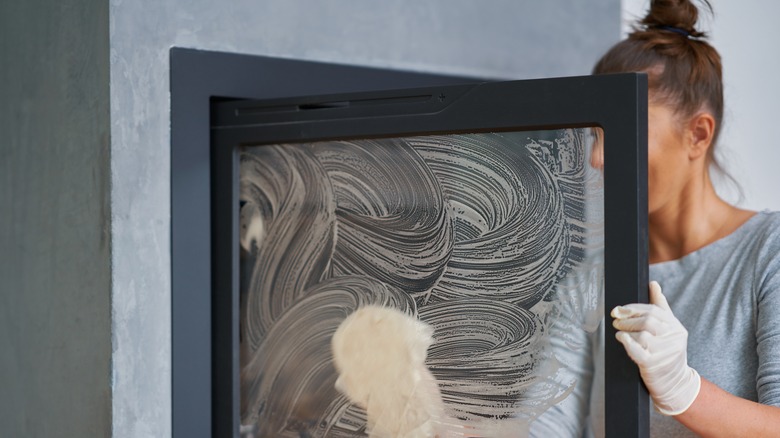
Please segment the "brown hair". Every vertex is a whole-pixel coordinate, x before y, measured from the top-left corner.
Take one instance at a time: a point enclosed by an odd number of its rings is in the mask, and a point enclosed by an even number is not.
[[[626,72],[647,72],[651,100],[670,106],[680,116],[687,119],[695,115],[698,111],[705,110],[711,113],[715,120],[715,127],[712,144],[708,151],[709,162],[722,171],[714,156],[714,149],[719,135],[723,117],[723,91],[721,58],[717,51],[705,40],[706,35],[695,28],[699,13],[698,8],[689,0],[652,0],[648,13],[634,28],[628,38],[615,45],[598,61],[593,70],[594,74]],[[712,14],[712,8],[708,0],[701,1]]]

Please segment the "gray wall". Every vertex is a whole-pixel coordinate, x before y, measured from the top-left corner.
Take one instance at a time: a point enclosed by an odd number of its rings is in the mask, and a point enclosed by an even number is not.
[[[96,0],[89,5],[68,0],[60,2],[3,2],[0,11],[0,62],[2,66],[0,132],[4,133],[0,159],[0,317],[0,436],[77,436],[158,437],[171,435],[170,183],[168,50],[175,46],[494,78],[524,78],[586,74],[597,57],[620,36],[620,0],[493,0],[489,1],[441,0],[335,0],[318,2],[301,0],[238,0],[227,2],[208,0]],[[107,145],[110,122],[110,167]]]
[[[780,210],[780,197],[778,193],[780,177],[777,167],[780,162],[780,151],[772,127],[776,126],[779,114],[778,107],[780,100],[780,83],[777,79],[780,63],[777,44],[780,39],[780,28],[777,24],[777,18],[780,14],[780,3],[763,0],[744,0],[739,2],[718,2],[713,4],[716,13],[711,25],[712,43],[721,55],[724,69],[725,119],[720,141],[721,162],[737,181],[742,190],[743,200],[733,194],[733,187],[723,183],[723,193],[740,202],[743,207],[756,210],[767,209]],[[745,31],[745,23],[750,23],[750,31]]]
[[[109,221],[109,77],[108,4],[104,1],[0,1],[0,437],[99,437],[111,434],[111,412],[110,367],[111,353]]]

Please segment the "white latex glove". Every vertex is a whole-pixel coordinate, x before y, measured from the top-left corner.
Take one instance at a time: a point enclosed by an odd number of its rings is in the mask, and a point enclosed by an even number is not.
[[[699,393],[701,382],[699,374],[687,364],[687,346],[688,332],[673,314],[659,284],[654,281],[649,285],[650,304],[642,304],[638,303],[615,307],[611,312],[614,327],[619,330],[615,337],[622,343],[631,359],[639,366],[641,376],[647,387],[658,411],[662,414],[672,416],[681,414],[689,408]]]

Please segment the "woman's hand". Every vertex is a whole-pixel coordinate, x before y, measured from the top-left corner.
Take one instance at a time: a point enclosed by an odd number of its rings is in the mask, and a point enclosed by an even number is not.
[[[651,282],[649,288],[650,304],[632,304],[616,307],[612,310],[613,326],[619,330],[616,337],[624,346],[628,354],[639,367],[641,376],[647,387],[658,411],[665,415],[679,415],[688,409],[699,394],[701,383],[700,375],[687,364],[687,331],[673,314],[657,282]]]

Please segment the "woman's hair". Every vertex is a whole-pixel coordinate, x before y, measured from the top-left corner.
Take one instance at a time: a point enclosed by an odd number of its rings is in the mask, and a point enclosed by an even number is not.
[[[637,23],[628,37],[614,46],[598,61],[593,70],[594,74],[629,72],[646,72],[651,101],[668,106],[684,119],[688,119],[703,110],[710,112],[716,121],[712,144],[708,151],[709,162],[722,171],[714,156],[714,149],[719,135],[723,117],[723,92],[721,59],[718,53],[706,40],[706,35],[695,27],[699,14],[698,8],[689,0],[651,0],[650,9],[645,17]],[[702,4],[712,13],[712,8],[708,0],[701,0]]]

